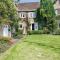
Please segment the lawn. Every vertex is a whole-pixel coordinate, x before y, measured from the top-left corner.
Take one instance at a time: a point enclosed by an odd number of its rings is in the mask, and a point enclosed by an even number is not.
[[[8,50],[0,56],[0,60],[60,60],[60,36],[59,35],[55,36],[57,35],[28,35],[28,36],[22,39],[22,41],[20,41],[15,45],[13,46]],[[3,59],[3,57],[4,57],[4,58]]]

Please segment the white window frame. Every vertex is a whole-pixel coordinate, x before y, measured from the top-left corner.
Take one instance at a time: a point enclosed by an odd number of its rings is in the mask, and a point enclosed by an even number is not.
[[[21,12],[20,14],[20,18],[26,18],[26,13],[25,12]]]
[[[36,13],[34,12],[29,12],[28,15],[29,18],[36,18]]]
[[[23,23],[19,23],[19,28],[19,29],[23,29],[23,25],[21,24]],[[22,27],[20,27],[21,25],[22,25]]]

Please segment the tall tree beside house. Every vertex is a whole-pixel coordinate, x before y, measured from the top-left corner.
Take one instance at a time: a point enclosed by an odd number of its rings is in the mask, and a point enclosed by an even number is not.
[[[17,14],[17,13],[15,5],[13,1],[14,0],[0,0],[0,22],[1,24],[8,23],[12,26],[12,25],[15,26],[17,25],[17,19],[18,21]]]
[[[54,10],[53,4],[51,0],[40,0],[40,8],[37,10],[37,21],[39,21],[39,23],[42,22],[42,25],[41,26],[44,28],[45,26],[50,32],[53,32],[56,26],[56,23],[55,23],[55,11]],[[38,11],[41,12],[38,14]],[[38,19],[38,17],[40,18]],[[38,16],[38,15],[40,15]],[[40,16],[40,17],[39,16]]]

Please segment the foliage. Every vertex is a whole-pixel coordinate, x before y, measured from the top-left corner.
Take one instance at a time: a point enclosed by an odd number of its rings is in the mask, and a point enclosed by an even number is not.
[[[20,30],[16,31],[14,34],[13,32],[13,37],[16,38],[18,38],[19,39],[23,37],[22,32],[22,30]]]
[[[56,18],[56,20],[60,20],[60,15],[57,15]]]
[[[40,8],[37,9],[37,17],[36,21],[38,21],[40,25],[40,22],[43,29],[43,27],[47,27],[52,33],[53,31],[54,30],[56,25],[55,26],[56,22],[55,19],[56,21],[55,17],[55,13],[52,1],[50,0],[41,0],[40,3]],[[40,12],[40,13],[39,14],[39,12]]]
[[[43,30],[39,30],[35,31],[34,30],[32,31],[27,32],[30,34],[28,35],[37,34],[43,34],[44,33]]]
[[[0,0],[0,22],[1,24],[8,23],[12,26],[16,26],[18,21],[17,10],[16,12],[16,7],[13,1],[14,0]]]
[[[52,3],[55,4],[57,0],[52,0]]]
[[[9,38],[5,37],[1,37],[0,35],[0,53],[3,53],[4,52],[11,46],[10,43],[11,38],[7,37]]]
[[[60,35],[60,28],[58,29],[54,32],[54,35]]]
[[[4,37],[0,36],[0,41],[3,41],[10,42],[8,41],[12,39],[8,37]]]
[[[45,26],[43,30],[38,30],[34,31],[33,29],[33,31],[29,31],[28,33],[29,35],[38,34],[49,34],[50,32]]]

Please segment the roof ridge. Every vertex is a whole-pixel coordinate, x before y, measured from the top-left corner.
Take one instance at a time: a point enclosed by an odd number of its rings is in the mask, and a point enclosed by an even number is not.
[[[25,3],[20,3],[18,4],[23,4],[34,3],[40,3],[38,2],[23,2]]]
[[[40,6],[39,2],[30,2],[28,3],[21,3],[17,5],[18,10],[21,11],[31,11],[36,9]]]

